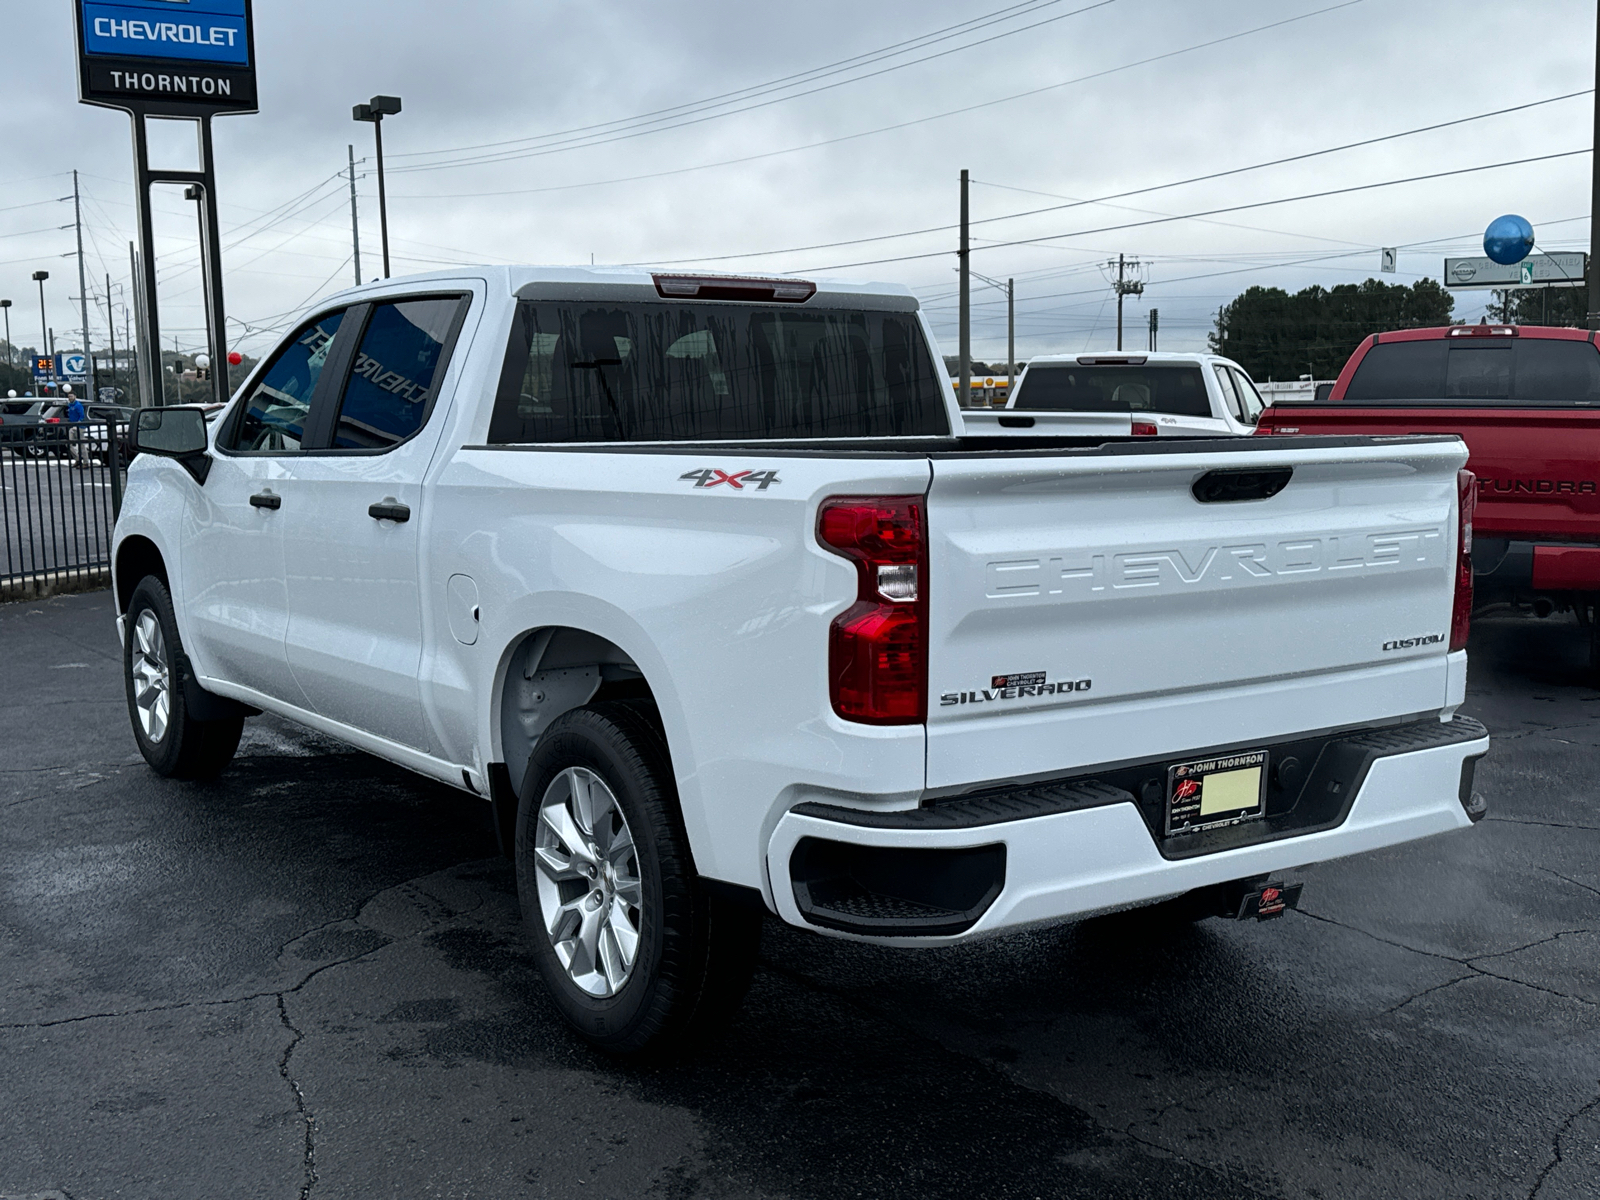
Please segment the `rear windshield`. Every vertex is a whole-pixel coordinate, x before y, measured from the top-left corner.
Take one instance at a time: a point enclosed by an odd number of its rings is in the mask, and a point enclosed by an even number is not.
[[[1506,337],[1380,343],[1367,350],[1346,391],[1346,400],[1369,403],[1447,400],[1550,404],[1600,401],[1600,354],[1590,342]]]
[[[1197,417],[1212,416],[1201,367],[1190,364],[1150,364],[1138,366],[1060,364],[1032,366],[1019,386],[1015,409],[1086,412],[1114,412],[1145,411]]]
[[[731,304],[523,302],[518,307],[489,432],[490,443],[677,441],[740,439],[942,436],[950,434],[944,388],[914,314]]]

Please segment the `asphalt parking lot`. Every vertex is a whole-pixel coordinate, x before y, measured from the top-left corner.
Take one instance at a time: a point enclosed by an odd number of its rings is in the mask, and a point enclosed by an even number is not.
[[[250,722],[240,757],[215,785],[165,783],[146,770],[129,735],[108,593],[0,607],[0,1198],[495,1197],[1021,1197],[1566,1198],[1600,1195],[1600,700],[1572,624],[1508,617],[1477,624],[1469,707],[1497,736],[1478,778],[1492,811],[1479,827],[1394,851],[1307,869],[1303,912],[1260,926],[1211,921],[1178,930],[1115,917],[942,951],[886,952],[769,926],[755,988],[725,1038],[694,1061],[644,1068],[609,1062],[573,1041],[543,998],[521,943],[514,886],[477,801],[266,717]]]

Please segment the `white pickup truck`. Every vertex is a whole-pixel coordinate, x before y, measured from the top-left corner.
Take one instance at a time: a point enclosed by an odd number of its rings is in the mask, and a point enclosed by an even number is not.
[[[596,270],[477,268],[362,287],[319,305],[256,369],[212,426],[193,407],[143,410],[114,546],[115,589],[134,736],[153,769],[178,778],[216,775],[232,757],[245,717],[266,709],[486,800],[512,857],[533,952],[556,1003],[582,1035],[614,1051],[642,1050],[715,1026],[743,995],[764,914],[835,936],[922,946],[1163,901],[1192,915],[1270,916],[1294,901],[1293,867],[1469,826],[1485,809],[1471,782],[1488,735],[1456,710],[1465,693],[1472,480],[1455,437],[1003,440],[967,436],[916,299],[899,287]]]
[[[1117,352],[1035,356],[1025,367],[1003,410],[963,410],[965,432],[972,434],[1009,434],[1016,437],[1051,436],[1154,436],[1186,438],[1252,435],[1265,402],[1248,374],[1236,362],[1216,355],[1179,352]]]

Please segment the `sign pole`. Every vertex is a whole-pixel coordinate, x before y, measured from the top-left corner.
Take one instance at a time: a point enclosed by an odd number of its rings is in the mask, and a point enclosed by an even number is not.
[[[214,402],[225,403],[230,396],[219,219],[216,191],[211,118],[207,116],[200,120],[200,133],[202,181],[202,260],[210,334],[211,378]]]
[[[75,28],[78,45],[80,102],[128,112],[132,123],[139,253],[134,255],[134,301],[140,318],[141,400],[161,406],[167,402],[161,353],[151,189],[157,182],[192,185],[201,204],[201,263],[208,322],[214,399],[226,401],[229,391],[221,251],[211,119],[214,115],[257,112],[257,94],[252,0],[210,0],[190,11],[163,13],[161,22],[129,20],[125,0],[74,0]],[[151,116],[195,121],[201,162],[198,171],[151,169],[146,122]]]
[[[166,405],[166,395],[160,359],[159,317],[156,302],[157,275],[154,253],[153,214],[150,199],[151,178],[145,117],[142,112],[133,112],[131,116],[135,163],[135,203],[138,240],[137,271],[133,281],[142,314],[139,351],[148,383],[150,402],[156,406]]]

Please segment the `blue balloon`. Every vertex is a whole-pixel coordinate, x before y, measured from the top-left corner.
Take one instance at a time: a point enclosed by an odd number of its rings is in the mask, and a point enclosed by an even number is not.
[[[1483,243],[1486,255],[1496,264],[1511,265],[1520,262],[1533,250],[1535,238],[1531,224],[1521,216],[1508,214],[1495,219],[1486,230]]]

